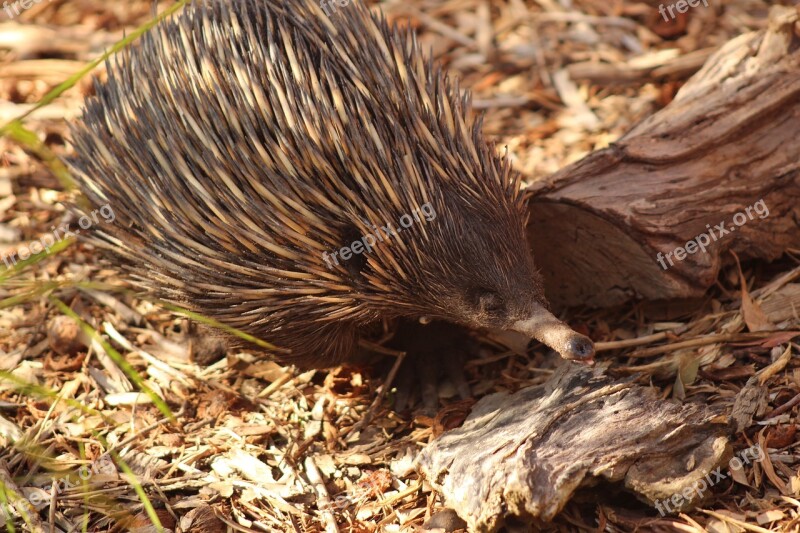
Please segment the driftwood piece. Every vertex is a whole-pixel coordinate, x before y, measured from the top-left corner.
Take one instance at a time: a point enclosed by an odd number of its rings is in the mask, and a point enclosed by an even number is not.
[[[473,531],[484,532],[496,531],[510,514],[527,521],[552,520],[579,487],[590,485],[602,478],[612,482],[621,482],[641,499],[669,512],[687,509],[703,496],[703,491],[696,490],[698,483],[720,466],[730,455],[727,418],[696,404],[680,404],[660,399],[655,389],[638,386],[629,380],[616,382],[605,376],[603,367],[587,367],[565,362],[544,385],[524,389],[512,394],[495,394],[482,399],[461,427],[444,434],[421,452],[416,464],[434,488],[442,494],[446,506],[454,509]]]
[[[530,240],[545,279],[547,296],[556,305],[612,306],[633,298],[660,299],[699,297],[715,282],[722,263],[731,259],[730,249],[743,258],[776,259],[789,248],[800,248],[800,27],[797,9],[774,7],[768,30],[740,36],[723,46],[679,92],[672,103],[639,124],[610,147],[595,152],[530,188]],[[727,235],[714,227],[724,222]],[[710,242],[701,250],[696,239]],[[759,202],[765,207],[757,211],[753,206]]]

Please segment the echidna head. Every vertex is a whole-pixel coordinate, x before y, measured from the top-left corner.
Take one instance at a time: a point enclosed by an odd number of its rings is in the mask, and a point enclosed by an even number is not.
[[[542,342],[558,352],[564,359],[591,361],[594,355],[594,348],[591,340],[579,334],[558,319],[548,310],[540,275],[535,269],[532,256],[524,238],[506,240],[496,233],[496,228],[489,228],[481,243],[474,243],[470,274],[465,275],[466,284],[460,284],[454,293],[450,313],[455,320],[466,323],[474,327],[484,327],[519,331]]]
[[[590,362],[594,355],[594,346],[590,339],[574,331],[550,312],[542,287],[542,282],[527,241],[525,225],[526,209],[515,193],[506,197],[473,201],[465,198],[463,190],[444,188],[437,209],[437,218],[425,227],[426,239],[421,233],[416,236],[420,246],[412,255],[416,257],[414,291],[409,298],[426,303],[430,314],[475,328],[492,328],[518,331],[536,339],[554,349],[566,359]]]

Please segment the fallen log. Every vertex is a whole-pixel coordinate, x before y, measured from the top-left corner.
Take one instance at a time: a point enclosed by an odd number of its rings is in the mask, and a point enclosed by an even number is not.
[[[728,250],[746,258],[775,259],[791,248],[800,248],[800,27],[797,9],[775,6],[768,30],[743,35],[724,45],[680,91],[669,105],[645,120],[609,147],[599,150],[529,188],[530,240],[546,284],[546,294],[554,305],[611,306],[636,298],[655,300],[700,297],[715,281],[721,266],[732,258]]]
[[[416,466],[442,497],[446,506],[455,510],[469,526],[469,532],[496,532],[510,516],[534,524],[551,520],[579,488],[601,481],[618,482],[664,514],[672,514],[687,509],[709,494],[714,482],[727,473],[726,461],[732,457],[728,437],[733,429],[727,418],[699,404],[681,403],[661,400],[656,389],[638,386],[631,380],[615,381],[605,376],[603,366],[591,367],[565,363],[541,386],[526,388],[513,394],[501,393],[486,397],[477,403],[462,427],[443,434],[420,453]],[[747,462],[760,458],[749,452],[737,460]]]

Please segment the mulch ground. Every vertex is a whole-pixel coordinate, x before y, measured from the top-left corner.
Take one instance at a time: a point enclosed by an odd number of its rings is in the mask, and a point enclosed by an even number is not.
[[[417,452],[441,432],[460,423],[470,406],[443,392],[441,412],[434,418],[393,411],[383,371],[366,367],[301,372],[260,359],[255,352],[232,352],[209,364],[197,364],[190,321],[133,292],[90,246],[74,243],[44,259],[0,275],[0,474],[10,506],[1,506],[9,531],[155,531],[153,515],[169,530],[190,531],[413,531],[443,506],[412,466]],[[427,48],[474,93],[474,107],[486,112],[485,128],[530,183],[611,142],[637,122],[667,104],[708,55],[736,35],[765,27],[770,3],[756,0],[710,0],[667,23],[654,1],[392,0],[380,4],[390,19],[415,27]],[[748,380],[769,390],[756,420],[733,443],[737,452],[757,445],[767,451],[763,459],[737,469],[716,484],[702,506],[678,516],[665,516],[621,491],[585,489],[543,531],[800,531],[800,461],[797,454],[796,418],[800,397],[799,348],[786,331],[800,330],[800,251],[789,251],[781,262],[727,268],[703,302],[643,303],[608,310],[573,310],[570,322],[601,342],[600,358],[613,361],[610,371],[659,388],[665,398],[702,402],[729,409]],[[46,94],[154,15],[152,2],[136,0],[52,0],[35,3],[12,18],[0,10],[0,126],[26,112]],[[69,197],[43,152],[0,136],[0,253],[4,259],[48,235],[68,245],[58,228],[70,222],[62,203]],[[559,361],[540,345],[526,346],[501,338],[478,335],[483,355],[466,367],[474,397],[543,383]],[[26,117],[25,125],[47,149],[63,157],[70,152],[67,122],[79,116],[82,99],[93,90],[87,75],[57,99]],[[140,390],[142,381],[165,401],[172,416]],[[775,331],[754,340],[747,331]],[[82,331],[68,314],[78,316],[86,326]]]

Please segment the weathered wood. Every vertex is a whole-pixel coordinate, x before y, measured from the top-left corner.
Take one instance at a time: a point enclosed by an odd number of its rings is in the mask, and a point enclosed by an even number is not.
[[[462,427],[446,433],[422,451],[418,459],[418,467],[434,488],[442,494],[446,506],[455,510],[469,525],[470,531],[489,532],[498,530],[510,514],[529,521],[553,519],[579,487],[592,484],[602,478],[614,482],[622,482],[642,500],[661,506],[665,513],[689,507],[708,492],[695,489],[700,481],[720,466],[730,455],[727,417],[717,415],[703,406],[661,400],[655,389],[638,386],[629,380],[615,381],[605,376],[603,368],[564,363],[544,385],[524,389],[512,394],[497,394],[484,398],[476,405]],[[680,506],[671,497],[679,495]]]
[[[663,299],[701,296],[715,281],[722,263],[731,259],[728,249],[745,258],[775,259],[789,248],[800,248],[800,47],[798,13],[795,9],[775,7],[767,31],[742,35],[723,46],[679,92],[671,104],[639,124],[613,145],[590,155],[530,188],[530,235],[535,254],[545,278],[548,298],[557,305],[611,306],[632,298]],[[730,233],[714,239],[704,252],[698,249],[679,261],[673,251],[692,240],[723,222]],[[743,225],[735,226],[734,216],[761,201],[770,214],[763,217],[752,208]],[[665,270],[656,257],[663,253]]]

